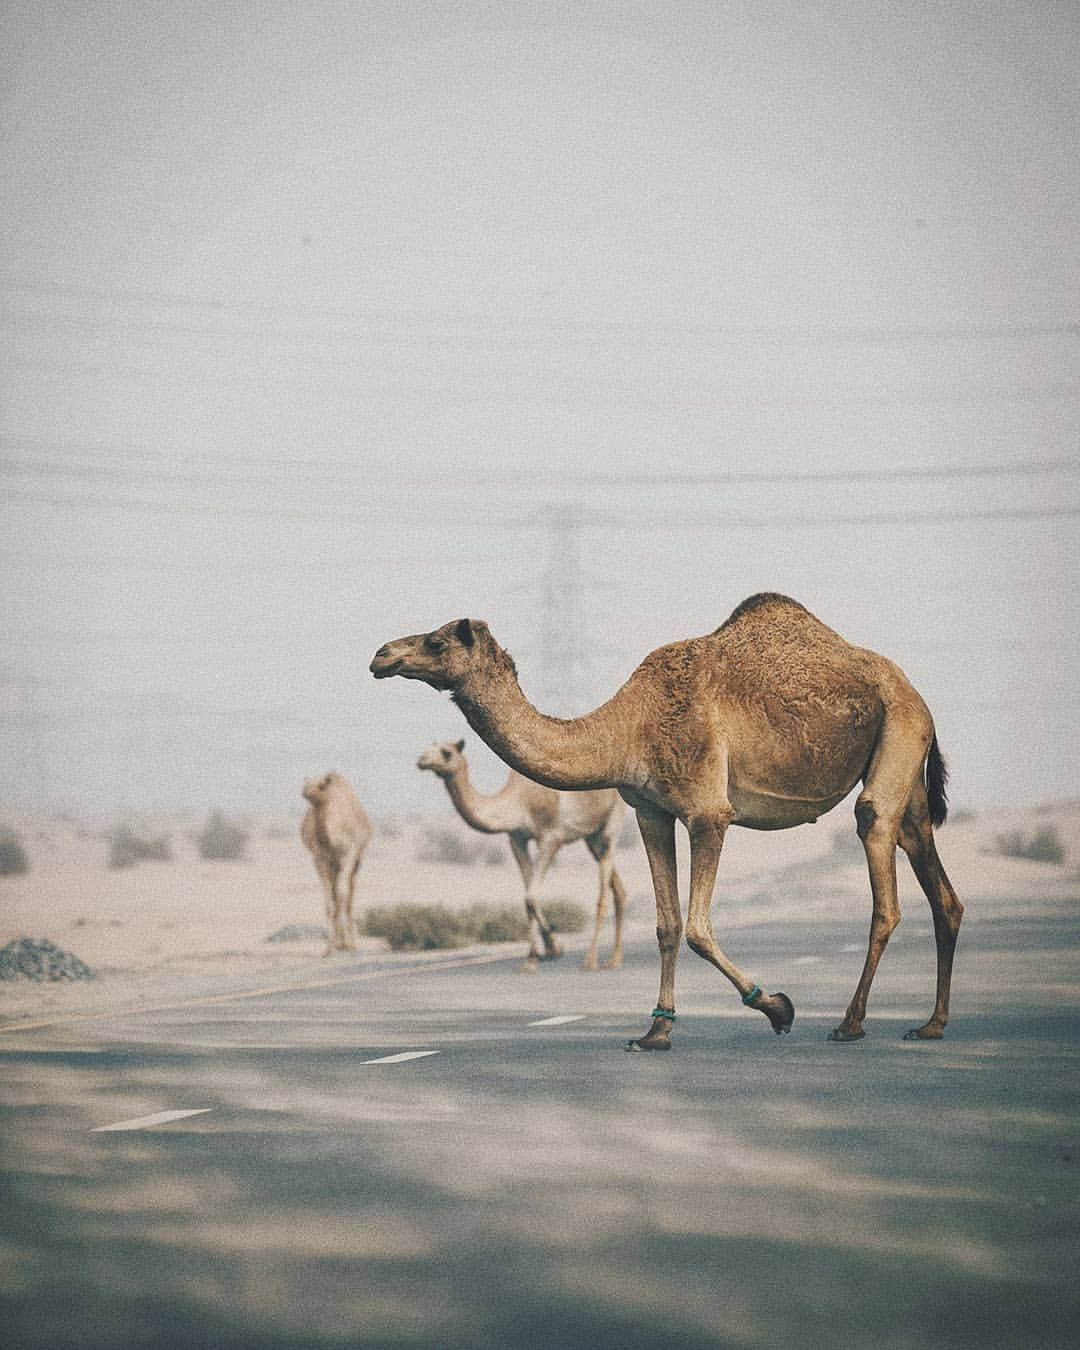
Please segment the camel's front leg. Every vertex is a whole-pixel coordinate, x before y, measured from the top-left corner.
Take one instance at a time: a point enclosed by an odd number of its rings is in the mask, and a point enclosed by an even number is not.
[[[767,995],[729,960],[717,944],[711,922],[711,908],[716,873],[730,814],[729,809],[710,817],[695,817],[688,824],[691,846],[691,882],[686,934],[688,944],[692,950],[715,966],[738,990],[744,1004],[764,1013],[777,1034],[789,1032],[794,1019],[794,1008],[789,998],[781,992]]]
[[[335,857],[327,861],[327,904],[328,934],[326,955],[341,948],[341,920],[343,901],[343,874],[340,859]]]
[[[682,930],[682,923],[677,884],[677,860],[674,832],[674,817],[658,810],[638,808],[636,812],[640,832],[647,854],[656,899],[657,931],[661,965],[659,994],[650,1029],[642,1038],[628,1042],[627,1049],[635,1051],[670,1050],[670,1033],[675,1021],[675,970]]]
[[[333,945],[336,950],[347,950],[356,944],[352,941],[349,927],[351,918],[351,893],[353,881],[353,863],[351,855],[347,854],[336,861],[333,876],[333,906],[332,937]]]
[[[334,878],[332,866],[326,858],[316,855],[315,862],[316,868],[324,894],[325,908],[327,923],[327,934],[326,945],[323,955],[328,956],[333,952]]]
[[[350,856],[343,874],[347,879],[343,908],[343,948],[355,951],[357,948],[357,931],[354,913],[354,902],[358,871],[361,860],[359,853],[355,853]]]

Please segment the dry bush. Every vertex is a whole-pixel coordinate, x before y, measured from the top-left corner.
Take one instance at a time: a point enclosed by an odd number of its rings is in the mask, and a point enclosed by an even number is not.
[[[362,918],[362,930],[366,936],[383,938],[393,950],[429,950],[458,948],[476,943],[493,943],[525,940],[528,934],[528,922],[523,910],[516,907],[496,907],[478,904],[456,911],[440,905],[405,905],[369,909]],[[562,932],[576,932],[585,926],[586,916],[580,907],[569,902],[555,900],[543,906],[545,914],[552,926]]]
[[[993,852],[1001,856],[1058,864],[1065,863],[1065,849],[1057,830],[1053,825],[1040,828],[1028,837],[1019,829],[995,836]]]
[[[467,945],[470,939],[458,914],[438,905],[400,905],[386,908],[371,907],[363,916],[362,929],[366,935],[385,939],[392,950],[427,950],[451,948]]]
[[[21,875],[30,871],[29,858],[19,836],[15,830],[4,825],[0,830],[0,875],[7,876]]]
[[[152,837],[141,832],[135,827],[126,823],[114,829],[109,837],[108,865],[112,868],[124,868],[146,860],[169,861],[173,858],[171,838],[167,835]]]
[[[228,821],[220,811],[212,811],[206,825],[196,839],[200,857],[206,860],[236,860],[244,858],[249,835],[248,831],[237,825]]]

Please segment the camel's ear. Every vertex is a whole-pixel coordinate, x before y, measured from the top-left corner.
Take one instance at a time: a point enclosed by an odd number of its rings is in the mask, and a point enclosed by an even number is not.
[[[456,749],[459,753],[463,751],[465,746],[465,739],[459,739],[456,743]]]
[[[455,636],[465,647],[472,647],[474,643],[474,635],[472,623],[467,617],[459,620],[455,630]]]

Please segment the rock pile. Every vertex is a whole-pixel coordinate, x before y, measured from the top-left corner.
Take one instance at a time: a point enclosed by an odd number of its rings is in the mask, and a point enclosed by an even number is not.
[[[93,972],[82,960],[45,939],[22,938],[13,940],[0,950],[0,979],[28,979],[36,982],[85,979],[92,977]]]
[[[288,925],[274,932],[265,939],[268,942],[290,942],[311,939],[326,939],[328,934],[325,927],[319,924],[302,923]]]

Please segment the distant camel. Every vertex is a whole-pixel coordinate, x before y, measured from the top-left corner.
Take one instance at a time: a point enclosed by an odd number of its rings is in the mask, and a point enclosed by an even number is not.
[[[795,1011],[786,994],[767,995],[723,954],[714,937],[710,912],[718,860],[727,828],[781,829],[812,822],[838,804],[862,780],[854,814],[868,865],[874,904],[867,959],[847,1011],[829,1039],[844,1042],[861,1039],[868,995],[882,952],[899,919],[895,861],[897,844],[905,851],[932,909],[937,953],[937,998],[929,1021],[907,1033],[907,1039],[940,1039],[947,1021],[954,948],[963,910],[938,857],[932,829],[946,819],[946,773],[928,708],[899,668],[878,654],[851,645],[796,602],[779,594],[758,594],[741,603],[716,631],[651,652],[610,700],[587,716],[566,720],[541,715],[523,695],[512,659],[481,621],[457,620],[429,633],[401,638],[380,648],[369,667],[377,679],[398,675],[450,691],[466,718],[495,753],[520,772],[560,791],[616,787],[636,812],[655,887],[661,968],[659,995],[649,1031],[629,1049],[668,1050],[675,1016],[675,969],[682,924],[676,874],[675,819],[682,821],[691,839],[691,874],[686,936],[689,947],[719,969],[740,993],[743,1003],[762,1012],[778,1035],[791,1029]]]
[[[324,956],[336,950],[355,950],[357,945],[353,906],[357,872],[372,834],[372,827],[348,780],[338,773],[330,772],[319,778],[305,780],[302,795],[310,804],[301,824],[301,839],[311,852],[325,892],[328,924],[328,940]]]
[[[623,927],[626,893],[614,864],[615,839],[625,806],[616,790],[561,792],[540,785],[511,770],[504,787],[491,796],[482,795],[472,786],[463,741],[435,743],[421,754],[416,767],[434,772],[442,780],[459,815],[470,827],[487,834],[506,833],[524,882],[525,906],[529,921],[529,954],[523,969],[532,972],[539,966],[541,938],[548,958],[563,952],[537,901],[536,894],[560,847],[582,839],[599,865],[599,887],[593,937],[583,963],[585,970],[598,969],[598,946],[609,893],[613,901],[615,931],[612,955],[604,965],[612,970],[621,966],[623,957]],[[537,843],[535,864],[528,851],[530,840]]]

